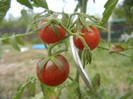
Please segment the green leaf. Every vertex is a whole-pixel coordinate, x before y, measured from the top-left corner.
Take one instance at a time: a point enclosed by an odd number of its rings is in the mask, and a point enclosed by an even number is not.
[[[41,89],[43,93],[44,99],[53,99],[51,98],[55,99],[52,97],[56,96],[55,87],[51,87],[46,85],[42,83],[40,84],[41,88]]]
[[[16,38],[16,42],[21,45],[24,45],[24,42],[22,37],[21,36],[17,36]]]
[[[34,78],[30,78],[26,81],[29,82],[30,82],[27,87],[29,91],[29,94],[34,97],[35,96],[36,88],[36,79]]]
[[[30,87],[30,93],[32,89],[32,96],[34,91],[35,93],[35,85],[34,85],[36,78],[32,77],[30,79],[29,77],[25,84],[21,84],[17,87],[17,91],[13,97],[12,99],[21,99],[22,94],[24,90],[26,87]]]
[[[38,7],[42,7],[48,9],[48,6],[46,0],[32,0]]]
[[[78,84],[77,81],[74,81],[70,83],[68,87],[67,85],[67,89],[70,90],[74,90],[78,88]]]
[[[29,17],[26,11],[27,10],[22,9],[21,12],[22,17],[24,21],[28,23],[29,21]]]
[[[23,92],[27,85],[28,84],[20,84],[17,88],[17,92],[15,94],[12,99],[21,99],[21,96]]]
[[[102,22],[101,25],[104,26],[107,22],[113,11],[116,6],[116,4],[117,4],[119,0],[108,0],[104,7],[105,7],[105,9],[103,13],[103,17],[101,21]]]
[[[91,63],[92,59],[92,55],[89,48],[84,48],[84,50],[83,50],[81,58],[83,63],[83,67],[85,68],[85,65],[88,65],[86,64]]]
[[[74,81],[67,86],[67,90],[66,95],[67,95],[67,99],[73,99],[75,96],[75,99],[76,99],[76,98],[78,95],[77,91],[75,90],[79,87],[77,82],[75,81]]]
[[[133,17],[133,5],[131,8],[131,14]]]
[[[61,71],[63,71],[61,66],[58,60],[54,57],[51,58],[51,59]]]
[[[78,2],[74,10],[74,12],[77,12],[80,7],[80,3]]]
[[[6,38],[10,36],[8,33],[6,33],[2,35],[2,38]],[[1,41],[4,41],[2,42],[9,43],[9,39],[6,39]]]
[[[133,52],[130,57],[130,59],[133,63]]]
[[[1,22],[6,14],[7,10],[8,11],[10,7],[11,0],[0,0],[0,22]]]
[[[9,40],[9,42],[13,47],[15,49],[19,51],[20,51],[20,49],[17,44],[16,41],[14,33]]]
[[[58,37],[59,39],[60,37],[59,32],[55,25],[56,24],[51,24],[52,28]]]
[[[2,41],[0,39],[0,62],[2,58]]]
[[[130,45],[128,46],[133,46],[133,37],[129,39],[126,41],[126,44]]]
[[[133,85],[133,77],[129,77],[127,78],[128,82],[129,85]]]
[[[123,48],[125,50],[127,50],[128,49],[128,45],[126,44],[120,44],[119,46]]]
[[[93,88],[94,88],[96,92],[99,88],[100,86],[100,74],[98,72],[94,77],[92,81]]]
[[[18,0],[16,1],[23,5],[27,6],[28,8],[33,9],[33,7],[29,0]]]
[[[120,96],[118,99],[127,99],[131,96],[133,95],[133,91],[128,91],[128,92]]]

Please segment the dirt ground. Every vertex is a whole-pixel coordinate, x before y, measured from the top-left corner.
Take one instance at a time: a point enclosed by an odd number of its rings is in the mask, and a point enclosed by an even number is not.
[[[3,50],[3,54],[2,59],[0,63],[0,99],[11,99],[11,98],[16,91],[17,86],[20,84],[25,82],[28,77],[32,76],[36,76],[36,73],[35,72],[37,60],[32,60],[33,57],[46,54],[47,53],[46,50],[41,50],[29,48],[27,51],[19,52],[15,51],[11,49],[8,49],[8,52],[7,49],[5,50]]]

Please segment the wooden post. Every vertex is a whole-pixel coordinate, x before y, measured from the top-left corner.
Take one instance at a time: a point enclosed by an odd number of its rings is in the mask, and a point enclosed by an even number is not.
[[[108,42],[111,42],[111,21],[109,21],[108,24]]]

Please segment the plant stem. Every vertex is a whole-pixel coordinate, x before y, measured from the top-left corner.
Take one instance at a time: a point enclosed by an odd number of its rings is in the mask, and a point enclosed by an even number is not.
[[[23,36],[31,35],[32,34],[36,34],[39,29],[40,31],[40,28],[36,29],[30,32],[22,34],[18,34],[14,36],[16,37]],[[11,36],[8,37],[0,38],[0,41],[5,40],[11,38]]]
[[[77,89],[78,95],[78,99],[81,99],[80,87],[79,82],[79,73],[77,69],[76,74],[75,80],[78,82],[78,88]]]
[[[129,59],[130,56],[126,54],[118,52],[115,54],[117,54],[128,57]],[[97,47],[108,51],[109,51],[109,49],[104,47],[99,46]]]

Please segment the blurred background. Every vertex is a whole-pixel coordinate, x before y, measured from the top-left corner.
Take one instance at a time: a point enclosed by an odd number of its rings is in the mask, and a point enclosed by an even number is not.
[[[25,82],[28,77],[32,76],[36,76],[36,65],[37,61],[32,60],[32,58],[38,55],[46,54],[48,52],[47,51],[44,47],[43,51],[42,49],[34,49],[33,46],[35,45],[42,44],[37,34],[33,34],[35,35],[30,35],[23,38],[23,40],[25,44],[24,46],[20,45],[21,51],[19,52],[14,50],[11,46],[6,43],[4,43],[2,59],[0,63],[0,99],[11,99],[11,98],[14,94],[18,85]],[[122,94],[127,91],[133,89],[133,86],[129,83],[131,83],[131,78],[133,75],[133,64],[127,57],[119,56],[121,55],[111,54],[111,55],[106,51],[97,48],[92,52],[93,54],[93,59],[92,64],[91,64],[85,68],[87,72],[90,77],[93,77],[97,72],[101,74],[101,87],[105,89],[106,92],[107,90],[107,94],[117,95],[118,94]],[[123,43],[127,41],[128,39],[133,37],[133,17],[131,14],[131,8],[133,5],[133,1],[131,0],[119,0],[119,1],[114,11],[105,27],[108,31],[108,32],[104,31],[100,31],[101,39],[102,39],[100,44],[103,46],[110,46],[110,43]],[[0,22],[0,36],[6,37],[6,34],[10,34],[14,33],[16,34],[21,33],[25,33],[29,31],[29,27],[32,30],[36,28],[36,27],[31,25],[34,17],[37,13],[44,11],[44,9],[39,7],[33,7],[33,11],[27,7],[22,5],[15,0],[11,0],[11,3],[10,8],[6,14],[3,21]],[[78,2],[77,0],[46,0],[50,9],[54,11],[70,13],[74,12],[74,10]],[[94,4],[93,0],[89,0],[88,2],[87,9],[87,14],[93,15],[100,19],[102,18],[102,14],[104,10],[104,4],[108,1],[106,0],[95,0]],[[71,69],[70,75],[73,76],[74,75],[75,65],[72,58],[71,53],[67,52],[68,53],[63,53],[67,58],[70,61]],[[22,99],[34,99],[31,97],[27,94],[27,90],[25,90]],[[35,93],[39,93],[41,89],[37,86],[37,92]],[[124,52],[128,54],[133,50],[129,50]],[[81,86],[85,86],[81,78]]]

